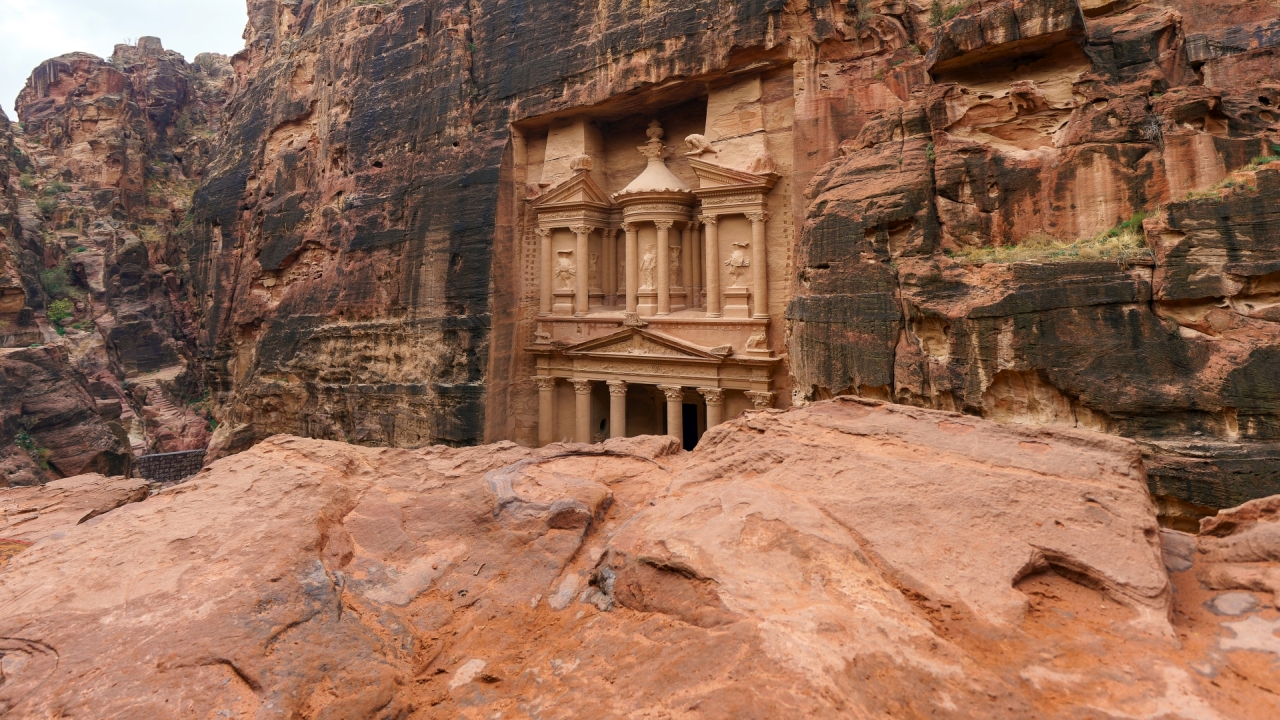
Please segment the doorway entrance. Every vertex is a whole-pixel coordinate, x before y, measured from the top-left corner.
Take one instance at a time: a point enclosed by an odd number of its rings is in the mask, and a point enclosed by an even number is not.
[[[686,403],[682,405],[683,422],[683,439],[682,437],[683,448],[687,451],[691,451],[697,446],[700,436],[699,408],[697,404]]]

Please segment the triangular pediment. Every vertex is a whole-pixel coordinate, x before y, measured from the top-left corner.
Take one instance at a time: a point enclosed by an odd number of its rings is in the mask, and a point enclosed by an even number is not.
[[[688,161],[700,181],[700,189],[704,189],[716,187],[741,187],[745,188],[764,187],[771,188],[776,181],[777,175],[773,173],[762,175],[717,165],[696,158],[692,158]]]
[[[580,355],[618,357],[648,357],[653,359],[676,360],[706,360],[719,361],[723,356],[714,354],[700,347],[666,335],[636,328],[629,328],[606,336],[587,341],[565,348],[564,352],[569,355]]]
[[[575,205],[601,207],[608,208],[613,206],[609,197],[592,179],[588,171],[577,171],[573,176],[554,187],[537,200],[535,207],[542,208],[571,206]]]

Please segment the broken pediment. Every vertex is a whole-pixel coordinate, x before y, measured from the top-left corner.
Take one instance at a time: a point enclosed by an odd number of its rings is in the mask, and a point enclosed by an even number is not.
[[[759,174],[726,167],[691,157],[689,163],[700,180],[700,189],[718,188],[771,189],[780,177],[774,172]]]
[[[574,175],[542,195],[534,205],[540,210],[548,210],[569,207],[591,207],[599,209],[608,209],[614,207],[609,197],[595,182],[590,176],[589,167],[576,170]]]
[[[567,355],[647,357],[666,360],[719,361],[723,356],[709,351],[703,348],[669,336],[636,328],[628,328],[616,333],[567,347],[563,350]]]

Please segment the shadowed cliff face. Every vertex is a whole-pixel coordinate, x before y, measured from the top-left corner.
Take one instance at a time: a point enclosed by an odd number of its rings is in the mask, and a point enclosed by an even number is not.
[[[1136,5],[1019,0],[973,5],[937,29],[933,42],[906,24],[894,29],[898,42],[931,45],[924,57],[898,55],[886,74],[877,56],[832,63],[832,74],[868,75],[907,85],[890,106],[871,113],[808,187],[791,310],[790,360],[801,400],[858,393],[1018,423],[1077,426],[1134,437],[1144,443],[1152,487],[1172,521],[1193,520],[1198,507],[1220,508],[1280,491],[1280,394],[1273,359],[1280,348],[1272,275],[1277,271],[1274,218],[1280,175],[1267,164],[1276,152],[1276,16],[1222,2],[1216,15],[1177,2]],[[1113,250],[1128,237],[1130,250]]]
[[[725,68],[737,48],[765,48],[780,23],[781,0],[742,2],[646,3],[408,2],[352,6],[343,2],[250,3],[249,47],[234,59],[242,80],[209,178],[196,195],[190,255],[202,330],[199,350],[207,360],[207,381],[221,403],[218,448],[237,450],[278,431],[375,445],[474,444],[485,437],[486,390],[504,392],[512,352],[525,342],[506,315],[515,304],[510,227],[515,204],[508,146],[512,121],[596,103],[672,77],[703,74]],[[504,414],[503,403],[490,404],[489,413]],[[491,360],[502,371],[490,377]]]

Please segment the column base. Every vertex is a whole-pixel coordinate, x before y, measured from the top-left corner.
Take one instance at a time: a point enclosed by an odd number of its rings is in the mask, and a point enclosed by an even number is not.
[[[737,287],[732,287],[724,290],[724,298],[723,313],[725,318],[746,319],[751,318],[750,292],[747,288]]]
[[[652,316],[656,314],[657,310],[657,291],[651,291],[641,290],[637,295],[638,304],[637,305],[637,313],[641,316]]]

